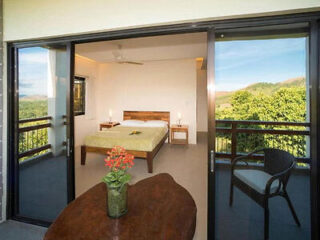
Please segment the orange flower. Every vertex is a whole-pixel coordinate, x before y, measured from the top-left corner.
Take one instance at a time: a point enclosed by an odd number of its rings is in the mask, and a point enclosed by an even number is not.
[[[105,164],[105,166],[109,167],[111,170],[112,171],[116,171],[116,172],[120,169],[124,170],[124,171],[130,168],[134,165],[133,160],[134,160],[134,156],[132,154],[128,154],[124,148],[120,146],[116,146],[106,153],[108,154],[108,156],[105,160],[104,158]]]

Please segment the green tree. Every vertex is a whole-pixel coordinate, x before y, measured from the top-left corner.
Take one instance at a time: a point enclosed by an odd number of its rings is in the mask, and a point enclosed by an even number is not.
[[[20,99],[19,104],[19,119],[29,119],[41,117],[48,115],[48,103],[46,99],[42,100],[34,100],[26,99],[28,100]],[[19,133],[19,153],[20,153],[48,144],[48,132],[46,128],[42,129],[25,132]],[[31,122],[19,124],[19,128],[30,126],[42,124],[48,121],[38,121],[36,122]],[[46,150],[32,156],[39,155],[47,151]],[[22,161],[29,157],[23,158],[19,160]]]
[[[284,122],[306,122],[306,91],[305,87],[298,86],[300,87],[293,87],[281,88],[269,95],[259,92],[255,94],[245,90],[235,92],[231,97],[231,106],[223,109],[217,107],[216,119],[241,120],[248,120]],[[274,147],[286,150],[291,152],[297,156],[306,156],[306,136],[290,136],[282,135],[280,136],[256,134],[244,134],[240,133],[237,138],[237,152],[247,152],[264,147]],[[268,126],[269,129],[277,129],[300,130],[304,129],[303,127],[289,126]],[[230,149],[231,139],[230,141],[231,136],[227,136],[223,134],[217,134],[217,138],[221,141],[227,142],[228,149]],[[253,125],[249,128],[263,129],[266,126],[260,125]],[[248,127],[247,125],[242,126],[240,125],[237,127]],[[227,151],[224,149],[219,149],[222,151]]]

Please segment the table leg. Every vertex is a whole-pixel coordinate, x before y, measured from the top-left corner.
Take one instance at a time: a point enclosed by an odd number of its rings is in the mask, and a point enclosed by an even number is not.
[[[188,145],[188,131],[186,131],[186,141]]]

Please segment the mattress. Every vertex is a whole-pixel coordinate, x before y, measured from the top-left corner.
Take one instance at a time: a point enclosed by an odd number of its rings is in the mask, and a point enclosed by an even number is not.
[[[151,152],[158,144],[163,138],[166,134],[168,130],[166,127],[136,127],[122,126],[120,125],[106,130],[100,131],[92,135],[87,136],[85,139],[85,144],[86,146],[106,148],[111,148],[115,146],[122,146],[127,150],[144,151]],[[140,134],[129,135],[134,131],[140,131]]]

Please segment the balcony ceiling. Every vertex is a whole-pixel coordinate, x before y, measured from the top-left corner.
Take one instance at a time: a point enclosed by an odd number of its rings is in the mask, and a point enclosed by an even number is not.
[[[80,55],[98,62],[103,63],[116,62],[116,56],[119,52],[125,60],[143,62],[152,61],[197,58],[206,58],[207,48],[207,38],[206,33],[194,33],[190,34],[168,35],[161,36],[138,38],[120,40],[97,42],[81,44],[77,44],[75,50],[76,54]],[[120,45],[122,49],[118,49]]]

